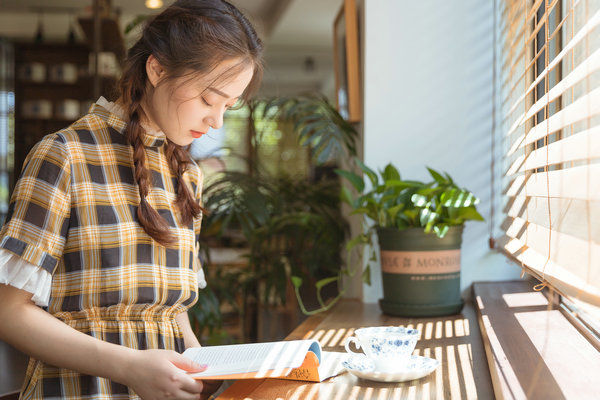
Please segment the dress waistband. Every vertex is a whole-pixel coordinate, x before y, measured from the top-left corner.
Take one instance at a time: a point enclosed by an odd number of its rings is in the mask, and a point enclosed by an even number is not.
[[[91,308],[79,311],[67,311],[51,312],[55,317],[65,322],[77,320],[98,321],[119,321],[124,322],[133,321],[156,322],[165,322],[173,320],[175,316],[186,310],[185,307],[164,307],[148,305],[118,305],[116,306]]]

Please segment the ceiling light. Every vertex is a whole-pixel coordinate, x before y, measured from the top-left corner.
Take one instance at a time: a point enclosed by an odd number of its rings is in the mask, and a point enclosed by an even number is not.
[[[148,8],[153,9],[157,9],[162,7],[163,5],[163,1],[161,0],[146,0],[145,2],[145,6]]]

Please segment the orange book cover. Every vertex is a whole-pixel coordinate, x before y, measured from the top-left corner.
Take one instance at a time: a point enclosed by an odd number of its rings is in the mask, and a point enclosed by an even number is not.
[[[319,377],[319,370],[320,360],[318,359],[316,354],[309,350],[302,364],[298,367],[293,369],[287,374],[278,378],[282,379],[286,379],[307,381],[320,382],[321,380]]]
[[[307,381],[314,382],[321,382],[324,380],[337,375],[342,372],[344,368],[341,363],[343,358],[348,354],[344,352],[335,352],[321,351],[321,359],[317,359],[313,353],[309,352],[301,366],[292,370],[289,374],[279,379],[286,379]]]

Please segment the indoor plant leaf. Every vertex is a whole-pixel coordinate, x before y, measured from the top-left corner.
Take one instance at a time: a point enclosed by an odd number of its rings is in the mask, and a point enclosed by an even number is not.
[[[427,167],[427,169],[435,181],[440,185],[444,185],[448,183],[447,179],[440,174],[440,173],[429,167]]]
[[[382,177],[384,182],[388,182],[393,180],[398,181],[402,180],[401,179],[399,171],[390,163],[389,163],[381,173],[380,173]]]
[[[453,188],[448,190],[441,194],[440,199],[442,203],[445,207],[466,207],[477,204],[479,203],[479,199],[471,193],[467,191],[456,188]]]
[[[369,285],[371,285],[371,277],[370,264],[366,266],[361,275],[362,281]]]
[[[400,211],[404,208],[404,204],[398,204],[398,205],[391,207],[387,210],[389,217],[390,221],[395,221],[398,213]]]
[[[442,238],[445,236],[449,229],[449,226],[446,224],[438,224],[433,227],[434,231],[438,237]]]
[[[363,191],[364,189],[364,183],[363,178],[352,172],[340,169],[336,169],[335,172],[339,175],[347,179],[354,187],[359,193]]]
[[[372,186],[374,187],[378,186],[378,178],[376,173],[362,162],[359,158],[355,158],[355,160],[357,164],[360,168],[368,177],[371,182]]]
[[[291,276],[290,279],[292,283],[292,285],[296,288],[298,288],[302,286],[302,282],[303,282],[302,278],[295,276]]]
[[[421,226],[425,227],[424,231],[427,233],[431,232],[432,227],[439,218],[439,214],[427,208],[425,208],[420,211],[419,216]]]
[[[317,289],[318,290],[325,286],[338,280],[338,277],[328,277],[330,278],[325,278],[318,281],[317,281],[315,285]]]
[[[414,181],[403,181],[396,179],[385,180],[384,187],[387,188],[397,188],[402,189],[412,187],[418,187],[422,185],[422,183]]]
[[[484,219],[476,209],[474,206],[468,206],[470,207],[465,207],[458,209],[458,215],[457,217],[463,220],[467,220],[467,219],[471,220],[484,221]]]
[[[355,208],[358,206],[356,205],[355,200],[350,192],[350,191],[346,186],[342,186],[340,196],[341,200],[345,203],[350,205],[351,207]]]
[[[412,195],[411,200],[414,206],[419,207],[428,207],[431,203],[429,199],[425,196],[421,194],[416,193]]]

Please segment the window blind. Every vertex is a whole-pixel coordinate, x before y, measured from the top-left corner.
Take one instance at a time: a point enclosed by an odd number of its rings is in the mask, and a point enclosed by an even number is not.
[[[498,247],[515,259],[527,270],[562,293],[600,306],[600,0],[506,0],[500,3],[499,17],[501,118],[498,131],[502,152],[502,237],[497,241]]]

